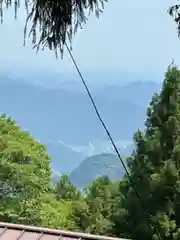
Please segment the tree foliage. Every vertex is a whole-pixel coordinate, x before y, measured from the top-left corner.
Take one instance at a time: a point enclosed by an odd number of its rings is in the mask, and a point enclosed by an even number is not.
[[[35,141],[29,134],[30,133],[21,131],[20,129],[11,118],[7,118],[5,114],[0,117],[0,191],[0,197],[1,201],[0,210],[0,217],[1,221],[5,221],[31,223],[38,223],[39,215],[38,211],[39,211],[40,204],[39,200],[44,193],[48,191],[49,187],[51,171],[50,168],[50,160],[44,146]]]
[[[60,229],[66,229],[75,231],[76,230],[76,226],[72,216],[72,201],[58,200],[55,199],[53,194],[50,194],[45,196],[42,202],[42,205],[40,213],[41,221],[41,225],[44,227]]]
[[[147,114],[146,128],[144,132],[138,131],[134,136],[134,140],[136,145],[136,149],[132,155],[128,160],[130,170],[130,174],[137,190],[140,195],[146,209],[143,209],[132,187],[128,182],[124,183],[124,194],[125,196],[124,207],[127,211],[125,224],[124,228],[127,232],[131,233],[131,237],[137,239],[158,239],[158,233],[162,239],[180,239],[180,219],[178,209],[179,209],[180,189],[180,174],[179,170],[180,154],[180,136],[179,132],[180,126],[180,72],[175,65],[168,67],[161,93],[154,95],[148,109]],[[157,231],[152,231],[152,225]]]
[[[178,3],[179,4],[172,5],[168,10],[168,11],[171,17],[172,15],[173,19],[177,26],[178,36],[180,36],[180,4]]]
[[[80,199],[81,195],[80,191],[72,184],[67,174],[63,174],[60,178],[59,182],[57,183],[55,187],[55,191],[56,199],[59,200],[63,199],[64,200],[76,200]]]
[[[57,50],[59,49],[62,55],[63,51],[63,47],[67,39],[71,42],[73,35],[78,29],[83,27],[87,20],[87,14],[94,13],[98,18],[100,13],[104,7],[104,3],[108,0],[52,0],[46,1],[38,0],[40,1],[35,0],[31,1],[25,0],[25,4],[27,13],[27,17],[25,27],[25,38],[28,24],[29,22],[31,25],[29,35],[33,36],[32,37],[32,41],[33,47],[37,48],[37,51],[39,48],[43,49],[47,46],[50,50],[54,50],[57,55]],[[3,10],[4,4],[7,8],[12,4],[12,1],[6,0],[2,0],[0,6],[0,13],[1,21],[3,21]],[[20,4],[20,0],[14,0],[15,12],[15,17],[17,17],[17,11]]]
[[[115,182],[111,182],[107,176],[105,176],[97,179],[92,182],[92,184],[85,189],[84,202],[80,204],[76,203],[74,210],[74,218],[78,227],[83,231],[92,233],[97,234],[107,234],[105,235],[111,234],[113,225],[111,219],[116,210],[117,201],[119,200],[120,195],[118,186],[119,184]]]

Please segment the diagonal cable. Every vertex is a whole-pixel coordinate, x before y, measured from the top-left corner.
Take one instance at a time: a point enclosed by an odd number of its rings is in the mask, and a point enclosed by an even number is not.
[[[159,240],[163,240],[162,239],[157,229],[157,226],[155,225],[153,226],[151,222],[149,217],[150,215],[146,208],[145,204],[141,198],[141,197],[136,188],[125,164],[115,143],[107,127],[100,114],[93,98],[90,92],[82,74],[71,51],[66,42],[65,41],[65,45],[70,56],[79,75],[84,86],[92,104],[96,114],[103,127],[111,142],[117,155],[120,160],[123,167],[124,168],[128,178],[141,205],[147,215],[147,219],[149,227],[149,228],[153,230],[153,234],[154,232],[157,236]]]

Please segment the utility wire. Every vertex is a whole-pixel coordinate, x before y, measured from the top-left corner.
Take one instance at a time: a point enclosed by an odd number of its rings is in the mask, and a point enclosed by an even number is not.
[[[131,184],[140,203],[142,207],[145,211],[147,214],[147,215],[148,224],[151,230],[153,227],[153,232],[156,233],[157,236],[159,240],[163,240],[162,239],[157,229],[156,225],[154,226],[152,226],[148,215],[150,215],[146,209],[145,203],[143,201],[136,188],[125,164],[115,143],[101,116],[96,105],[94,100],[90,92],[82,74],[71,51],[66,42],[65,41],[65,45],[70,56],[79,75],[85,88],[88,95],[92,104],[96,114],[103,127],[111,142],[117,155],[121,162],[121,163],[123,166]]]

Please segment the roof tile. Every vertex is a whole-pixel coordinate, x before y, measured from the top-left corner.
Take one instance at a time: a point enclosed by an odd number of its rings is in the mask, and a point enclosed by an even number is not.
[[[124,239],[117,238],[105,237],[97,235],[85,234],[83,233],[71,232],[60,230],[51,229],[34,227],[30,226],[20,225],[16,224],[12,224],[0,222],[0,240],[122,240]]]

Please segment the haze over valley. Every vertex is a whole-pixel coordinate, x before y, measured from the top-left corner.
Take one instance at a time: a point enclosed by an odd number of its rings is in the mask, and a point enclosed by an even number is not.
[[[52,159],[52,167],[55,173],[70,173],[79,167],[83,160],[94,155],[98,155],[102,153],[113,153],[113,149],[93,109],[86,92],[80,87],[78,92],[78,83],[76,89],[69,88],[70,84],[67,80],[62,87],[53,88],[48,85],[36,84],[29,81],[14,79],[4,75],[0,77],[0,101],[3,103],[0,107],[0,112],[13,117],[22,128],[29,131],[37,140],[46,145],[48,151]],[[119,84],[98,88],[92,88],[92,93],[101,114],[106,124],[123,156],[129,155],[132,150],[132,137],[135,131],[139,128],[143,128],[147,105],[151,98],[153,93],[160,90],[160,84],[152,81],[136,81],[123,84]],[[59,83],[55,78],[54,82]]]

